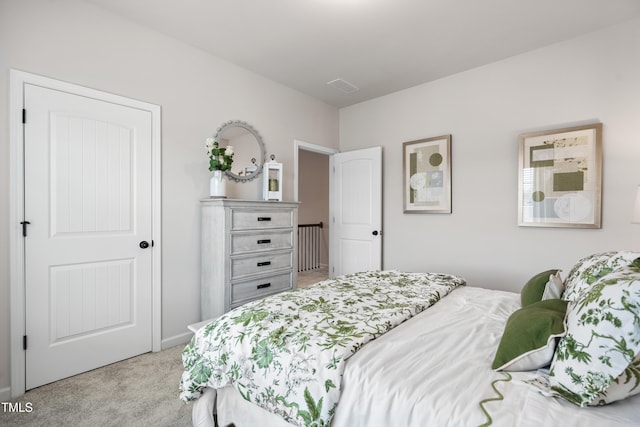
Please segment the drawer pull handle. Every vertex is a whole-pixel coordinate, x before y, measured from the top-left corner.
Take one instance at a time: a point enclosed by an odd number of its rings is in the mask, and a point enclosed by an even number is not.
[[[267,266],[271,265],[271,261],[267,261],[263,262],[258,262],[257,265],[259,267],[263,266]]]
[[[260,221],[271,221],[271,217],[258,217],[257,220]]]
[[[271,286],[271,283],[267,283],[259,285],[258,284],[257,289],[262,289],[267,288]]]
[[[262,239],[257,241],[257,244],[267,244],[271,243],[271,239]]]

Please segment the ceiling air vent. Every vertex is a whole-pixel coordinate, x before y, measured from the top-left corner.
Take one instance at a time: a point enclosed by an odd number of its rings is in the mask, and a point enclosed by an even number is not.
[[[351,93],[355,92],[359,90],[360,89],[351,83],[345,80],[339,78],[326,83],[329,85],[345,93]]]

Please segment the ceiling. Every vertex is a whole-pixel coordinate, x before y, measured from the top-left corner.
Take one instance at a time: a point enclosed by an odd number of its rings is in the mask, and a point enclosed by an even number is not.
[[[258,74],[338,107],[344,107],[516,55],[640,16],[640,0],[293,0],[84,0],[175,38]],[[360,89],[347,94],[326,83],[336,79],[343,79]]]

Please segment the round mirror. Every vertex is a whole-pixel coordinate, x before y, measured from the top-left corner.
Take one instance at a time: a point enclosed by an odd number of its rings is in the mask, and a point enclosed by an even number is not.
[[[249,181],[253,179],[261,173],[264,161],[265,153],[263,141],[257,131],[250,125],[245,122],[236,120],[224,123],[217,131],[214,137],[221,147],[232,146],[234,153],[231,170],[225,172],[226,176],[233,180],[238,182]]]

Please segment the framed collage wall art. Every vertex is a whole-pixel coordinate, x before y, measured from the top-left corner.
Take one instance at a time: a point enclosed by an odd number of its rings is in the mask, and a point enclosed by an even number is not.
[[[452,213],[451,198],[451,134],[436,137],[407,142],[403,143],[403,213]]]
[[[518,204],[519,226],[586,228],[601,228],[602,152],[602,123],[523,134],[519,138],[519,173]]]

